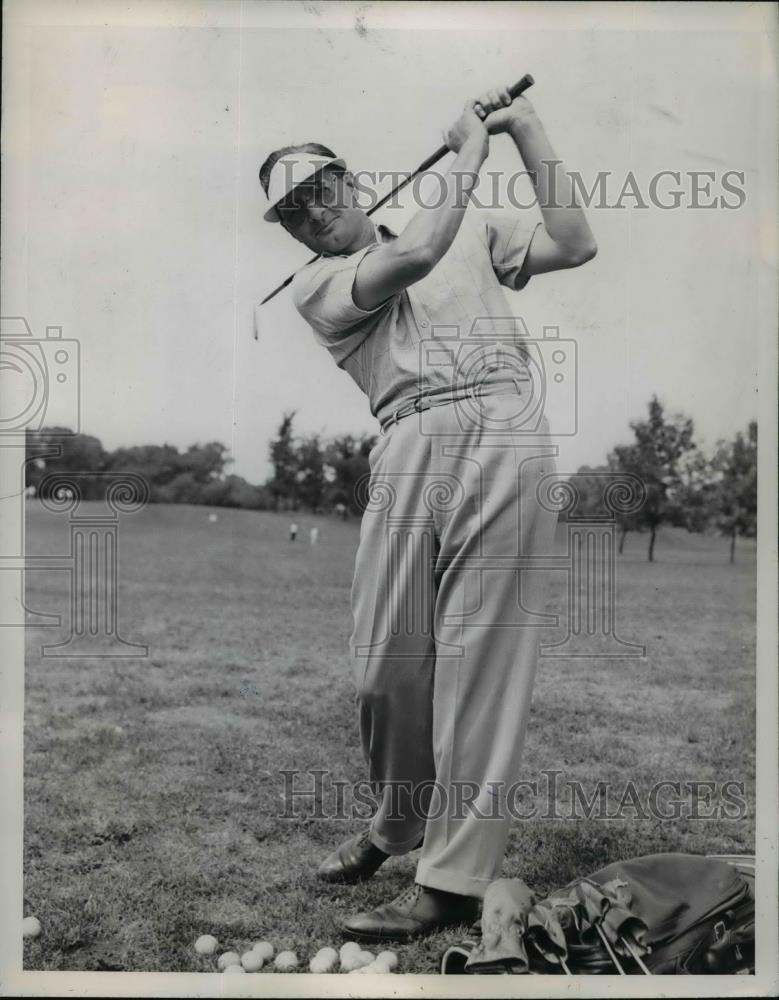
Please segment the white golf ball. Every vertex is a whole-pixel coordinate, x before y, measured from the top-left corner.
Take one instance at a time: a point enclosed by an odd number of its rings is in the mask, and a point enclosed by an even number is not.
[[[214,513],[210,513],[208,519],[210,523],[216,523],[218,520],[218,516]]]
[[[377,961],[381,962],[387,966],[389,971],[394,970],[398,965],[398,958],[395,952],[388,950],[380,953],[377,957]]]
[[[298,959],[295,953],[291,951],[281,951],[276,957],[274,961],[274,966],[278,971],[285,972],[295,969],[298,965]]]
[[[310,971],[317,974],[324,973],[328,973],[332,971],[338,959],[338,953],[332,947],[326,947],[319,950],[314,957],[310,960],[309,967]]]
[[[41,932],[41,926],[39,921],[35,916],[30,916],[23,919],[22,924],[22,934],[23,938],[34,938],[39,936]]]
[[[264,940],[254,944],[251,949],[254,952],[262,957],[265,962],[269,961],[275,955],[275,950],[272,944]]]
[[[339,954],[341,959],[343,959],[349,955],[359,955],[362,951],[360,944],[354,941],[349,941],[341,946]]]
[[[373,962],[350,970],[350,974],[362,974],[364,975],[377,973],[386,969],[385,965],[379,963]]]
[[[229,966],[234,965],[238,965],[242,962],[240,957],[235,951],[229,951],[220,955],[217,961],[217,966],[220,971],[224,971]]]
[[[365,966],[370,964],[374,961],[375,957],[373,953],[367,950],[360,952],[358,958],[361,966]]]
[[[218,941],[213,935],[202,935],[195,941],[194,948],[197,954],[209,955],[214,953],[218,946]]]
[[[246,972],[258,972],[262,967],[264,963],[263,957],[258,953],[254,951],[246,951],[241,957],[240,961],[242,966]]]
[[[224,974],[245,974],[246,970],[239,964],[229,964],[223,971]]]

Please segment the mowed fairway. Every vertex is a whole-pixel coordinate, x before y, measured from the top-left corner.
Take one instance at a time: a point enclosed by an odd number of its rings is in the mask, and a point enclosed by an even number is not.
[[[362,826],[359,818],[314,817],[311,799],[285,805],[283,771],[303,771],[298,785],[310,787],[314,769],[351,784],[364,778],[347,647],[350,629],[349,592],[359,524],[300,514],[298,542],[288,542],[289,515],[221,509],[214,524],[203,507],[154,506],[120,519],[119,623],[124,638],[149,645],[142,659],[43,659],[40,646],[66,637],[67,628],[28,629],[25,736],[25,912],[41,919],[43,935],[24,944],[26,969],[214,971],[215,960],[194,955],[193,941],[206,932],[236,951],[261,938],[298,952],[303,972],[318,947],[341,942],[335,921],[351,911],[390,898],[412,881],[416,854],[389,861],[369,883],[336,889],[318,884],[313,872],[327,851]],[[647,645],[646,659],[541,659],[522,776],[539,784],[539,796],[529,793],[523,807],[532,818],[514,821],[504,872],[543,891],[620,857],[662,851],[750,853],[754,850],[754,546],[740,541],[736,565],[728,565],[726,541],[668,531],[659,536],[654,565],[646,562],[646,538],[631,535],[618,565],[618,630],[624,639]],[[680,818],[640,817],[654,783],[662,781],[744,782],[747,806],[744,816],[717,815],[721,791],[699,795],[698,818],[691,817],[692,797],[684,791]],[[69,549],[67,517],[45,513],[34,500],[27,507],[28,552],[61,554]],[[69,575],[65,572],[28,573],[28,607],[68,615]],[[401,972],[436,972],[442,950],[460,934],[454,931],[398,948]],[[579,780],[590,798],[598,781],[612,783],[607,795],[611,817],[571,818],[569,783]],[[554,574],[549,609],[563,608],[565,576]],[[557,805],[546,796],[544,771],[560,771]],[[630,781],[638,793],[638,809],[623,800]],[[319,546],[309,547],[308,528],[319,526]],[[325,794],[321,811],[333,813],[335,797]]]

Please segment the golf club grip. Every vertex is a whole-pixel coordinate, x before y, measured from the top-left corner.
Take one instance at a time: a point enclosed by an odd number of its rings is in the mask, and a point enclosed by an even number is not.
[[[531,74],[525,74],[522,78],[508,89],[509,94],[513,100],[533,85],[535,81]],[[420,165],[414,173],[418,173],[427,170],[447,154],[451,150],[444,144],[434,153]]]

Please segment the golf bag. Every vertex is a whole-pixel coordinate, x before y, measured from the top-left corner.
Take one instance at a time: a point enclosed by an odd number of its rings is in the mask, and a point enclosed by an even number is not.
[[[519,879],[499,880],[489,886],[484,901],[480,930],[469,940],[448,949],[442,959],[442,974],[739,974],[754,973],[754,858],[676,854],[658,854],[616,862],[588,876],[577,879],[541,900]]]

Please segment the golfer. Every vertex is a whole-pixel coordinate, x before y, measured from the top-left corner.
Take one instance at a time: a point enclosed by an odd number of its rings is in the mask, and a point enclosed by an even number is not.
[[[293,283],[293,301],[318,340],[367,395],[383,431],[370,455],[371,478],[351,590],[354,625],[351,643],[362,745],[380,803],[369,829],[341,845],[318,869],[321,879],[351,883],[370,877],[387,858],[422,847],[414,884],[390,902],[350,917],[342,925],[347,935],[364,941],[406,940],[475,918],[487,885],[499,876],[509,834],[508,790],[517,779],[537,660],[538,622],[531,613],[542,608],[546,572],[528,567],[527,557],[552,555],[556,515],[540,505],[535,492],[541,478],[555,472],[555,450],[543,415],[529,428],[516,415],[528,412],[522,394],[536,392],[527,376],[527,353],[516,337],[503,287],[521,290],[533,275],[582,265],[596,254],[594,237],[534,109],[524,96],[513,100],[502,86],[469,103],[444,135],[454,158],[432,205],[420,208],[400,234],[375,224],[357,205],[354,177],[331,149],[313,142],[277,150],[264,162],[259,175],[270,205],[265,217],[322,257],[299,271]],[[492,136],[506,132],[518,152],[517,168],[530,174],[541,212],[516,210],[503,216],[468,209]]]

